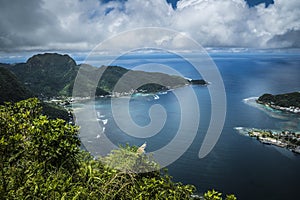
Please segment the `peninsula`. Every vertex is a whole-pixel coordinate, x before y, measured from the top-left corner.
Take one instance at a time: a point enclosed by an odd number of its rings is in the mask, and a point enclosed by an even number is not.
[[[239,132],[240,134],[255,138],[262,143],[268,145],[274,145],[279,147],[286,148],[295,153],[296,153],[300,154],[300,133],[286,130],[285,131],[273,130],[260,129],[252,128],[239,127],[235,127],[235,130]]]
[[[96,67],[86,64],[77,64],[74,59],[67,55],[63,55],[55,53],[44,53],[35,55],[28,59],[25,63],[7,64],[0,63],[0,66],[3,70],[6,69],[13,73],[14,78],[22,88],[22,90],[26,89],[36,96],[43,100],[47,99],[51,99],[59,97],[71,97],[76,76],[79,74],[84,82],[80,85],[84,89],[78,94],[82,97],[87,97],[91,95],[91,92],[94,92],[96,96],[120,96],[129,95],[136,92],[143,93],[155,93],[164,91],[193,84],[198,85],[208,85],[206,81],[201,79],[197,80],[188,79],[181,76],[176,76],[158,72],[151,72],[131,70],[118,66],[106,66]],[[93,77],[98,74],[102,74],[98,83],[93,82]],[[96,91],[90,91],[85,88],[91,88],[96,84]],[[121,82],[120,87],[116,88],[115,87],[118,82]],[[10,88],[16,90],[15,86]]]

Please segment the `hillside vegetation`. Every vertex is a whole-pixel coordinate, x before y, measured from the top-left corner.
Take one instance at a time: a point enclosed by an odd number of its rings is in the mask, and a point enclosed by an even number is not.
[[[26,63],[20,63],[8,66],[8,69],[12,71],[24,85],[26,85],[32,92],[40,97],[49,97],[67,95],[65,96],[70,96],[72,91],[72,85],[74,81],[78,71],[78,67],[73,59],[67,55],[62,55],[54,53],[37,54],[28,59]]]
[[[33,96],[32,92],[31,92],[18,80],[16,76],[7,69],[3,67],[0,67],[0,104],[8,101],[15,102],[26,99]]]
[[[0,67],[0,105],[5,103],[6,102],[16,102],[30,98],[35,96],[32,91],[26,88],[26,86],[18,80],[16,76],[6,68],[2,67]],[[58,118],[63,119],[67,121],[69,120],[69,113],[63,108],[53,104],[43,102],[42,104],[41,102],[42,109],[42,113],[48,116],[53,119]]]

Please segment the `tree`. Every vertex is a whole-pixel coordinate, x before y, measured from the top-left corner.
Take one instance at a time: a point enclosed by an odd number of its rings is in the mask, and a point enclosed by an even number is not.
[[[222,200],[222,193],[217,191],[213,189],[214,190],[209,190],[205,193],[204,194],[204,200]],[[228,196],[227,194],[225,200],[236,200],[238,199],[234,196],[236,195],[230,194]]]
[[[39,100],[35,98],[32,98],[27,100],[21,101],[14,104],[7,102],[4,106],[0,106],[0,162],[1,196],[5,197],[9,192],[22,186],[26,185],[29,176],[34,176],[40,174],[45,176],[41,178],[46,178],[48,172],[56,171],[59,168],[63,168],[70,172],[76,169],[78,163],[76,158],[79,150],[80,141],[78,137],[78,128],[68,124],[63,120],[59,119],[55,120],[50,120],[45,116],[41,115],[41,108]]]

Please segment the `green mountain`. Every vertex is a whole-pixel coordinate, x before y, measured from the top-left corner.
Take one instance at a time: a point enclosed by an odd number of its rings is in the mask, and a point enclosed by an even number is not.
[[[8,67],[18,78],[21,82],[25,84],[32,92],[40,97],[66,96],[70,96],[72,90],[72,86],[78,71],[78,67],[75,62],[70,56],[66,55],[62,55],[54,53],[37,54],[28,59],[26,63],[19,63]]]
[[[85,65],[80,68],[77,79],[76,86],[76,92],[75,96],[88,96],[96,90],[96,96],[111,94],[116,96],[121,95],[126,95],[131,94],[135,92],[150,93],[154,93],[165,90],[184,86],[191,83],[183,77],[170,75],[162,73],[154,72],[150,72],[130,70],[117,66],[103,66],[99,68],[92,67],[88,65]],[[99,80],[98,84],[93,83],[95,80]]]
[[[99,68],[84,64],[85,65],[77,65],[75,61],[68,55],[62,55],[54,53],[37,54],[28,59],[26,63],[20,63],[12,65],[5,65],[5,67],[12,71],[24,85],[32,91],[36,95],[43,98],[49,98],[57,96],[72,96],[73,87],[76,76],[80,77],[81,83],[75,86],[81,91],[77,95],[84,96],[89,96],[91,93],[96,91],[96,96],[111,94],[112,92],[127,93],[137,89],[140,92],[156,92],[169,89],[183,86],[189,84],[206,84],[206,82],[202,80],[197,82],[191,82],[180,76],[174,76],[162,73],[147,72],[130,70],[117,66],[103,66]],[[101,77],[100,81],[96,85],[96,89],[94,84],[95,77]],[[119,80],[121,83],[117,89],[115,87]]]
[[[179,76],[175,76],[162,73],[154,72],[137,71],[125,69],[121,67],[115,66],[109,66],[105,68],[105,67],[99,69],[100,71],[105,69],[101,78],[98,86],[104,90],[110,92],[112,91],[121,93],[124,92],[129,92],[133,90],[140,92],[149,93],[153,93],[168,89],[180,87],[188,84],[188,81],[184,78]],[[118,87],[115,87],[118,82],[119,82]]]
[[[15,102],[26,99],[32,97],[33,97],[33,93],[28,90],[17,78],[13,73],[11,73],[8,69],[4,68],[4,65],[0,66],[0,104],[2,104],[5,102]]]
[[[0,105],[5,103],[3,102],[16,102],[30,98],[34,96],[33,92],[26,88],[24,84],[20,82],[14,74],[6,68],[9,65],[1,64],[0,67]],[[53,119],[58,118],[64,119],[64,120],[68,121],[70,117],[69,116],[68,112],[63,108],[56,105],[50,103],[46,103],[43,102],[41,103],[42,107],[42,112],[46,115]]]

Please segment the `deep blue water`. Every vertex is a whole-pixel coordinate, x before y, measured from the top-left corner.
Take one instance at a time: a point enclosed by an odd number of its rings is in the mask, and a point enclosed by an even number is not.
[[[299,119],[292,116],[287,120],[283,120],[269,116],[263,111],[250,106],[244,103],[243,99],[269,93],[275,94],[300,91],[300,54],[270,53],[224,53],[211,55],[219,70],[225,85],[227,105],[226,121],[221,135],[215,147],[205,158],[199,159],[198,154],[210,120],[210,107],[211,102],[208,87],[204,86],[191,86],[198,99],[200,110],[200,120],[197,134],[191,145],[179,159],[168,166],[169,172],[175,179],[173,180],[196,185],[199,194],[208,189],[216,189],[226,193],[234,193],[240,199],[296,199],[299,195],[298,191],[300,176],[300,156],[286,150],[272,146],[266,146],[253,139],[243,136],[234,131],[234,127],[239,126],[272,129],[289,128],[299,130]],[[119,129],[114,120],[111,110],[111,103],[109,99],[98,99],[95,105],[96,109],[108,122],[105,126],[105,135],[115,144],[123,144],[140,145],[147,141],[146,152],[151,152],[161,148],[173,140],[179,125],[181,114],[179,104],[174,94],[170,91],[166,94],[159,94],[159,99],[154,99],[154,95],[135,97],[131,98],[129,106],[131,116],[135,123],[141,126],[147,125],[150,121],[148,113],[150,107],[155,104],[159,104],[165,108],[168,116],[165,125],[158,134],[148,138],[138,138],[129,136]],[[173,55],[157,55],[152,56],[124,56],[116,60],[113,64],[129,68],[143,64],[156,62],[171,67],[187,77],[200,78],[195,70],[185,61]],[[97,156],[97,149],[101,148],[97,140],[97,134],[83,137],[84,145]],[[116,99],[118,106],[122,106],[126,98]],[[182,94],[188,87],[175,90]],[[180,145],[175,149],[169,151],[180,151]],[[161,118],[161,114],[157,114],[156,118]],[[153,71],[150,64],[148,70]]]

